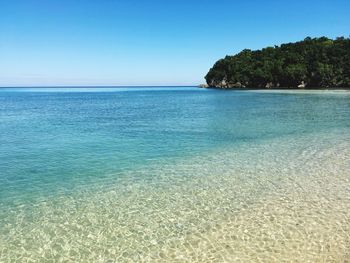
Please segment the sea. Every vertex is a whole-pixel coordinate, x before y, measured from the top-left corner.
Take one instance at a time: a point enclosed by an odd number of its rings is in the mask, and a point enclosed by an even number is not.
[[[97,262],[106,263],[129,262],[345,262],[350,259],[350,92],[341,90],[222,90],[191,87],[26,87],[20,88],[0,88],[0,262]]]

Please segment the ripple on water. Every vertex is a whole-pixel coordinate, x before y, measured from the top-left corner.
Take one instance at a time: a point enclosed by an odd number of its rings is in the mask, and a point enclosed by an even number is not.
[[[50,262],[225,262],[240,261],[296,261],[303,262],[344,261],[350,257],[350,180],[349,175],[350,161],[350,137],[311,137],[306,135],[297,139],[288,137],[263,143],[246,144],[234,149],[218,149],[214,152],[174,163],[160,162],[135,171],[130,171],[112,183],[102,182],[87,190],[83,188],[73,194],[53,197],[40,202],[8,207],[4,206],[5,212],[1,217],[0,244],[0,262],[35,262],[39,260]]]

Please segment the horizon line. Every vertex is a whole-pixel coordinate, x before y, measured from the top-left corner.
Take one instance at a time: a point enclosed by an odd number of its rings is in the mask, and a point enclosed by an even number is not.
[[[24,85],[18,86],[1,86],[0,84],[0,88],[84,88],[88,87],[95,88],[116,88],[133,87],[137,88],[138,87],[197,87],[201,84],[197,84],[193,85],[49,85],[45,86],[41,85],[34,85],[22,86]]]

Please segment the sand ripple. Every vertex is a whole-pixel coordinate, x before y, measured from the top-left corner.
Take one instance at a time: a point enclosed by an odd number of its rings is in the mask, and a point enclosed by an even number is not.
[[[245,144],[235,148],[222,148],[200,156],[170,164],[167,159],[135,171],[130,171],[112,181],[100,182],[88,189],[82,187],[73,194],[56,196],[32,203],[19,203],[15,206],[0,205],[4,212],[0,217],[0,262],[212,262],[346,262],[350,257],[350,136],[334,137],[323,135],[318,137],[304,136],[297,139],[289,137],[269,141]]]

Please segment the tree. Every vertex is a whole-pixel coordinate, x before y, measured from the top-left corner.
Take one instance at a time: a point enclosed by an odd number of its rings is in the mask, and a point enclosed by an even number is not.
[[[339,37],[334,40],[325,37],[315,38],[307,37],[302,41],[294,43],[287,43],[280,46],[268,47],[261,50],[254,51],[246,49],[233,56],[227,56],[214,64],[205,77],[208,85],[215,87],[223,87],[227,88],[241,86],[237,84],[240,84],[247,87],[256,88],[261,88],[273,86],[290,87],[296,87],[303,82],[306,83],[306,88],[328,87],[350,87],[350,38]]]

